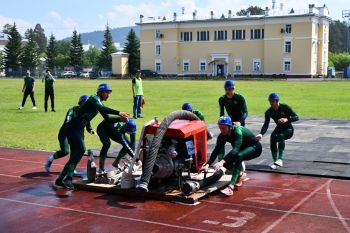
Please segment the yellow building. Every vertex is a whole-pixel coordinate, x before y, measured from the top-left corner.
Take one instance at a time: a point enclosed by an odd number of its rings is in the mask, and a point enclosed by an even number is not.
[[[278,8],[266,9],[264,15],[233,16],[230,10],[227,15],[222,14],[217,16],[212,12],[206,17],[200,17],[196,11],[190,16],[174,14],[173,18],[169,19],[162,17],[154,18],[150,17],[146,18],[141,15],[139,24],[141,31],[140,45],[141,55],[141,69],[153,70],[164,75],[186,75],[190,76],[199,75],[223,76],[230,75],[241,76],[254,75],[252,76],[282,74],[299,77],[308,77],[326,74],[328,64],[329,12],[327,6],[317,7],[311,5],[304,11],[284,10],[282,5]]]
[[[123,77],[127,75],[128,75],[128,62],[129,54],[122,52],[111,53],[112,59],[112,74],[118,77]]]

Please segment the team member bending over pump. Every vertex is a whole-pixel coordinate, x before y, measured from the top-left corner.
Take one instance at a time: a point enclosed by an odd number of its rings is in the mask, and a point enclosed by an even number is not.
[[[76,114],[80,106],[84,103],[85,103],[89,96],[85,95],[83,95],[79,98],[78,105],[79,106],[75,106],[69,109],[66,114],[65,119],[59,131],[58,138],[59,143],[60,147],[60,150],[56,151],[54,154],[49,156],[45,164],[45,170],[50,173],[52,163],[54,159],[55,160],[61,158],[69,154],[69,146],[67,137],[66,132],[66,127],[68,123],[73,119]],[[86,126],[86,130],[91,134],[95,134],[95,133],[92,129],[90,124],[89,122]]]
[[[105,161],[107,157],[107,152],[110,147],[111,143],[110,139],[121,144],[123,147],[119,153],[113,164],[116,168],[119,163],[120,159],[124,158],[126,154],[133,158],[135,157],[134,151],[135,149],[135,136],[137,128],[135,121],[130,119],[126,122],[119,122],[121,118],[117,117],[109,120],[104,120],[98,125],[97,129],[97,133],[103,145],[100,152],[99,169],[99,173],[105,173]],[[130,134],[130,141],[126,135],[127,133]]]
[[[233,125],[231,118],[227,116],[219,117],[218,126],[221,132],[217,139],[216,145],[213,151],[207,164],[203,165],[201,169],[202,171],[206,171],[210,164],[211,166],[218,157],[218,162],[213,165],[215,171],[224,167],[232,171],[232,177],[229,185],[225,189],[221,191],[224,195],[229,196],[233,195],[234,187],[240,177],[243,171],[242,162],[248,160],[256,158],[260,156],[262,152],[262,147],[259,141],[257,140],[252,132],[246,128],[241,126]],[[230,142],[232,146],[232,150],[225,156],[225,146],[226,142]]]
[[[114,110],[104,106],[101,102],[107,100],[112,90],[108,84],[100,84],[97,90],[97,94],[90,96],[86,102],[78,109],[77,113],[72,120],[68,123],[66,127],[66,131],[71,152],[71,155],[69,160],[64,167],[62,171],[58,177],[55,182],[55,186],[60,188],[65,186],[69,189],[74,190],[74,187],[72,183],[72,177],[75,169],[77,165],[80,161],[85,151],[84,136],[84,128],[98,113],[98,112],[102,115],[104,119],[108,119],[111,117],[107,114],[118,115],[122,117],[122,121],[129,117],[127,113]]]
[[[270,118],[274,120],[277,126],[271,134],[270,141],[270,146],[272,157],[274,162],[270,166],[273,170],[283,166],[283,162],[285,145],[285,141],[293,137],[294,129],[291,123],[299,120],[299,118],[295,112],[287,104],[283,104],[279,102],[279,96],[275,93],[271,93],[268,98],[271,107],[265,112],[265,120],[264,124],[261,129],[260,133],[256,137],[259,141],[266,132],[269,126]],[[276,146],[278,142],[278,147]]]

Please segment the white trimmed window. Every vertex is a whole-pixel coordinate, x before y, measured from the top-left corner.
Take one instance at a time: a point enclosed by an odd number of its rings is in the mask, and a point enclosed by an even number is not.
[[[286,72],[291,72],[292,68],[292,64],[291,59],[284,59],[283,62],[283,71]]]
[[[254,58],[253,61],[253,70],[254,72],[258,72],[261,71],[261,60],[258,58]]]
[[[201,59],[199,63],[199,71],[204,72],[205,72],[207,68],[206,65],[206,61],[207,60]]]
[[[285,29],[285,33],[288,34],[292,33],[292,25],[290,24],[286,24]]]
[[[155,70],[156,72],[160,72],[161,70],[161,61],[156,61],[155,64]]]
[[[209,31],[197,31],[197,41],[209,41]]]
[[[264,29],[251,29],[251,38],[249,39],[264,39]]]
[[[161,54],[161,45],[159,44],[158,43],[155,47],[155,54],[156,56],[160,56]]]
[[[242,70],[242,59],[240,58],[235,58],[234,61],[234,71],[237,72],[241,72]]]
[[[232,30],[232,40],[245,40],[245,30],[243,29],[239,29],[241,30]]]
[[[227,40],[227,30],[216,30],[218,31],[214,31],[214,40],[219,41]]]
[[[192,41],[192,32],[181,32],[180,35],[180,40],[183,41]]]
[[[292,42],[289,40],[285,40],[284,43],[284,53],[291,53],[292,47]]]
[[[159,39],[160,37],[161,39],[161,31],[158,29],[156,29],[155,32],[155,37]]]
[[[189,60],[184,60],[183,63],[183,72],[189,72],[190,68],[190,64]]]

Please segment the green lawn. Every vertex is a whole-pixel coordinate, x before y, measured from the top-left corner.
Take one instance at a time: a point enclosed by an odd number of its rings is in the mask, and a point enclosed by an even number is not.
[[[55,93],[57,113],[45,113],[43,109],[43,98],[44,86],[40,81],[36,81],[36,98],[38,110],[33,111],[29,96],[24,110],[18,111],[22,98],[22,91],[23,79],[0,79],[1,92],[0,113],[0,146],[53,150],[58,148],[57,136],[58,130],[61,125],[67,109],[75,104],[81,94],[93,94],[101,80],[57,80]],[[249,115],[262,115],[268,106],[267,95],[271,92],[278,92],[283,102],[288,103],[302,117],[341,118],[350,119],[350,82],[297,82],[275,81],[236,81],[237,92],[245,96],[248,106]],[[205,114],[207,122],[216,122],[218,114],[218,97],[223,94],[223,81],[172,81],[144,81],[144,90],[147,103],[144,110],[145,119],[137,120],[139,127],[145,122],[156,116],[161,119],[170,112],[180,108],[183,102],[188,101]],[[132,113],[131,81],[121,80],[107,80],[114,90],[106,104],[107,106]],[[86,147],[99,147],[100,143],[98,137],[86,135]],[[92,124],[95,128],[101,120],[100,115],[93,120]]]

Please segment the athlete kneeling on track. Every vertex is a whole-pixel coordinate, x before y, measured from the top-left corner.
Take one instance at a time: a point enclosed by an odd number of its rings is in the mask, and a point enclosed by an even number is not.
[[[242,174],[243,170],[242,162],[248,160],[256,158],[260,156],[262,152],[262,147],[259,141],[255,137],[253,133],[248,129],[242,126],[232,125],[232,121],[230,117],[226,116],[219,117],[218,126],[220,130],[220,134],[217,139],[216,145],[213,151],[207,164],[203,165],[200,171],[206,171],[209,167],[209,165],[212,165],[218,156],[218,162],[213,165],[215,171],[224,167],[229,170],[232,170],[232,177],[230,183],[226,188],[221,191],[224,195],[229,196],[233,195],[234,186],[236,185],[238,180],[243,178]],[[226,142],[231,143],[232,149],[229,153],[225,155],[225,146]]]

